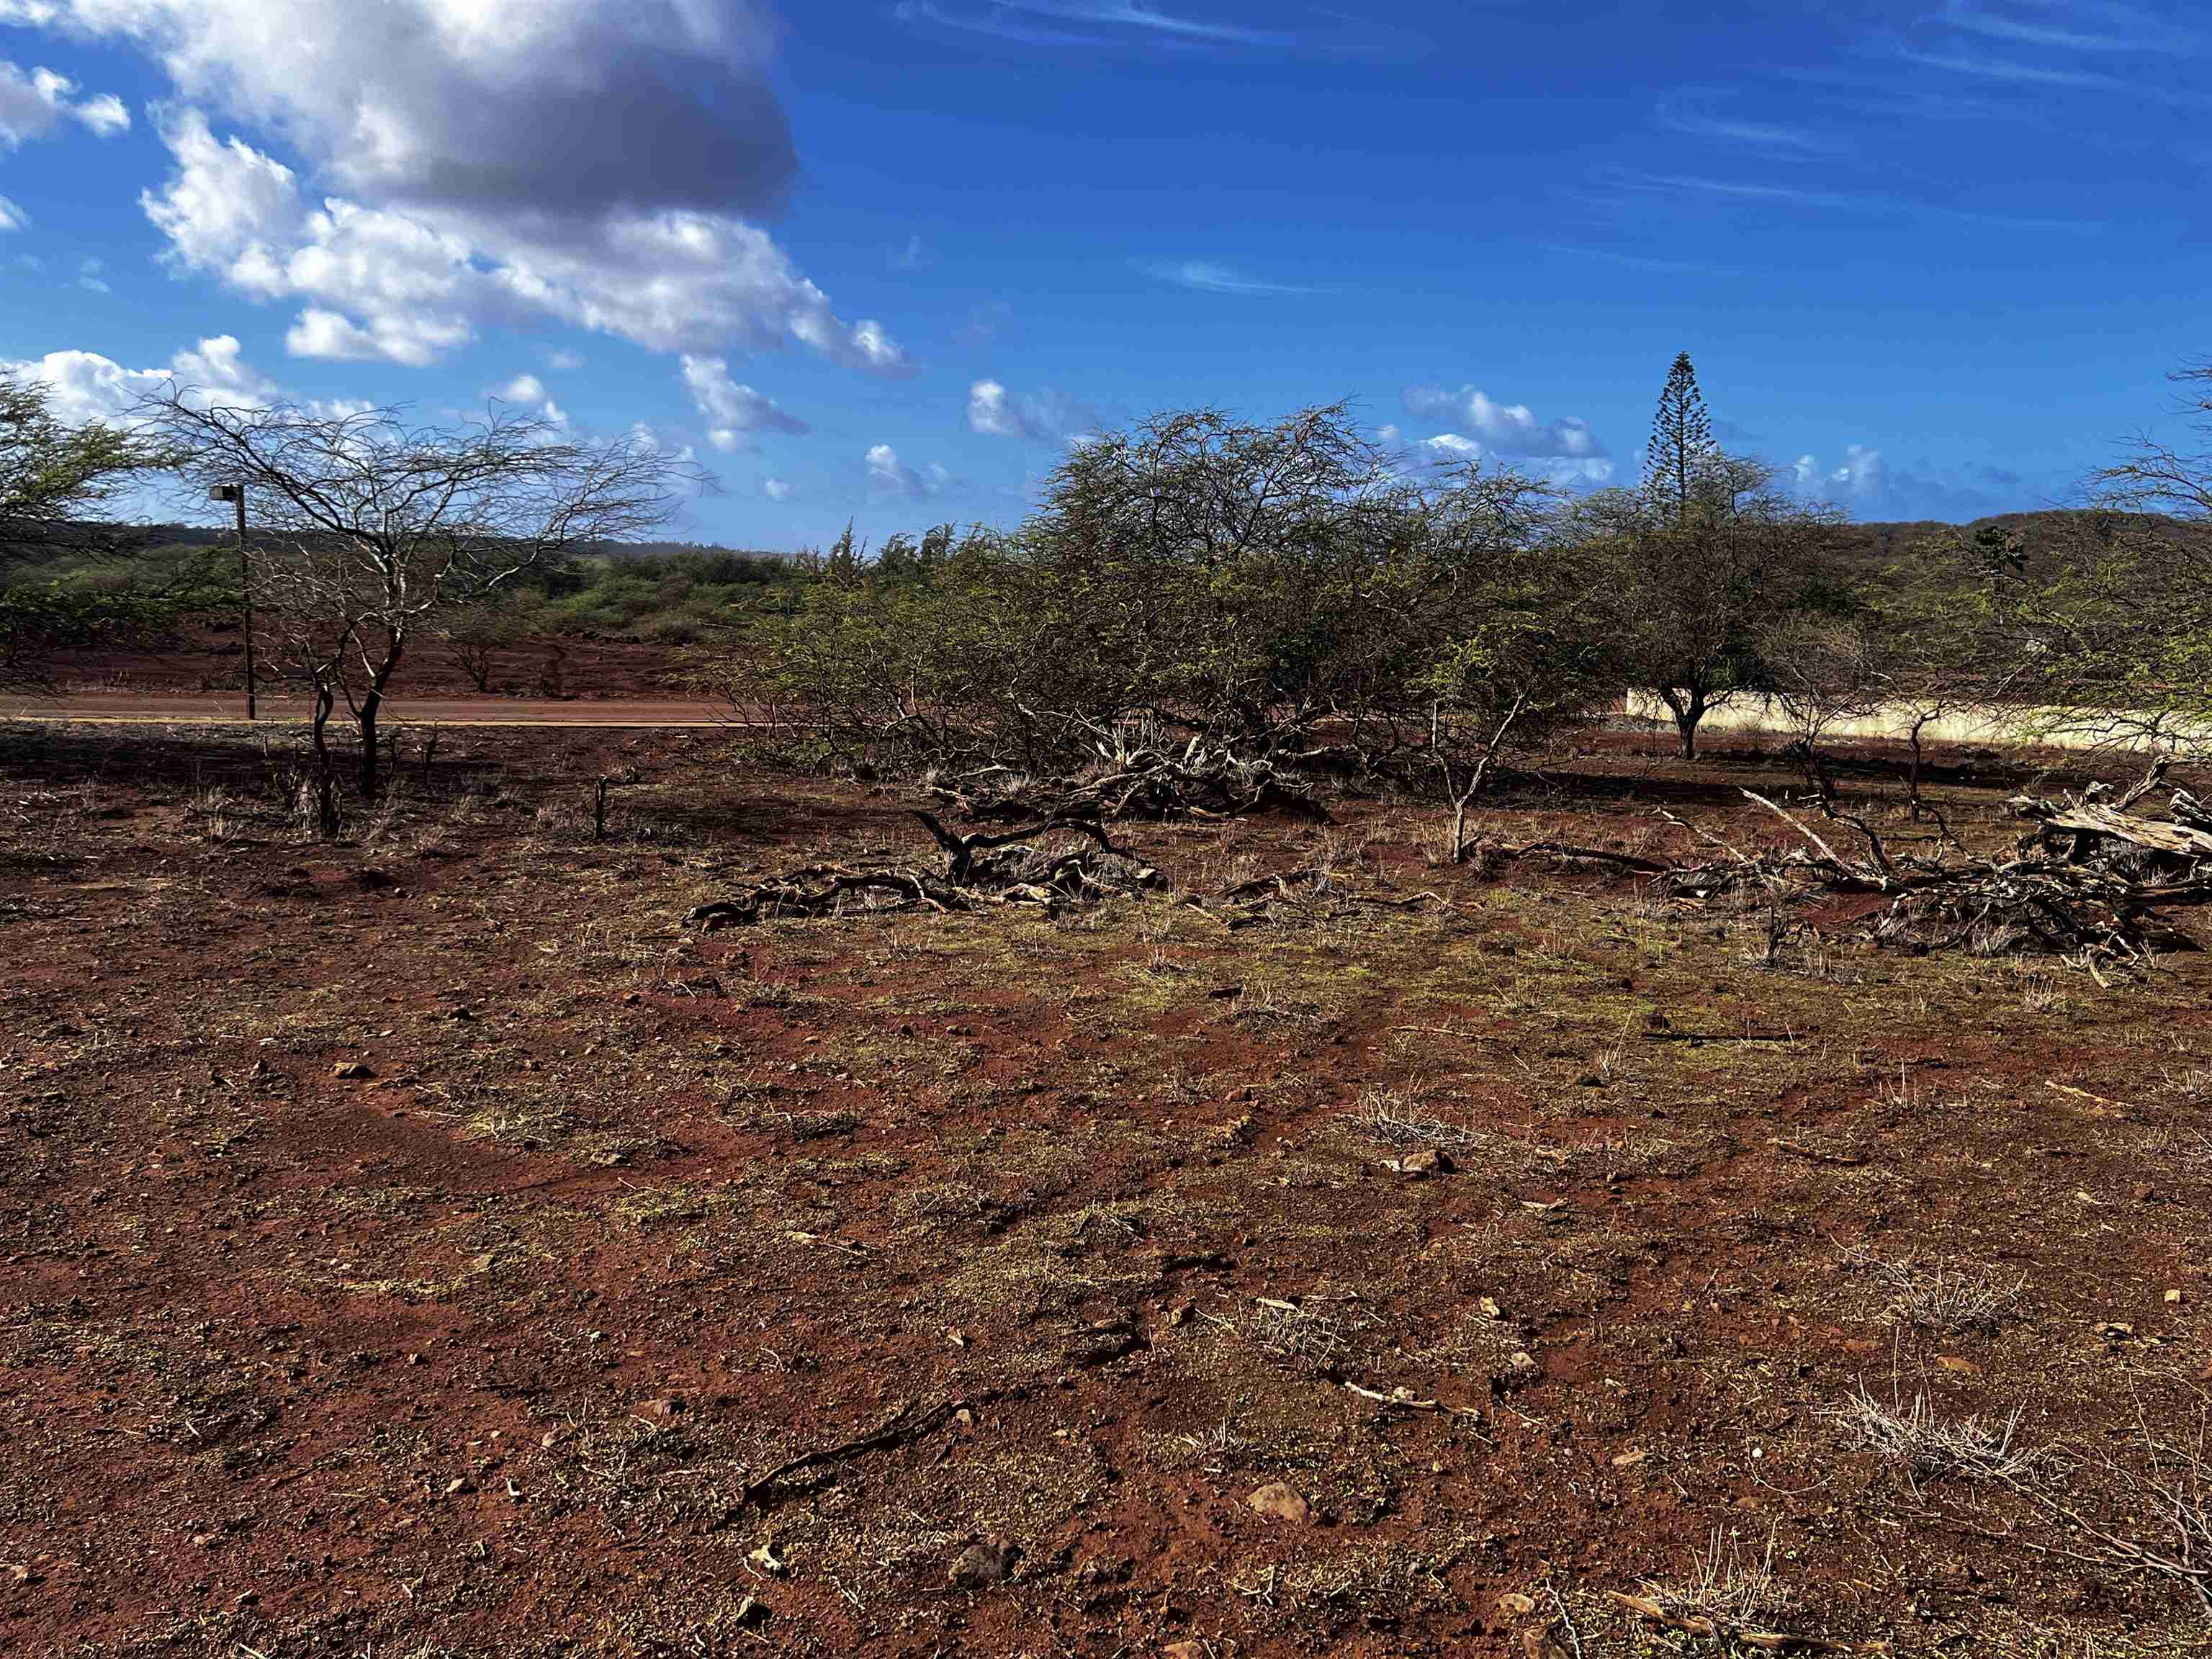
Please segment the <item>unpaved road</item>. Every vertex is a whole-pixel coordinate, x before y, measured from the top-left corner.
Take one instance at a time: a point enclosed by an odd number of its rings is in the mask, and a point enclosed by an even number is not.
[[[654,700],[400,697],[386,702],[382,720],[387,726],[564,726],[657,728],[723,726],[731,720],[728,705],[688,700]],[[147,696],[114,693],[70,695],[56,698],[18,696],[0,701],[0,717],[36,720],[138,725],[246,723],[243,696],[237,693]],[[307,721],[312,710],[303,700],[263,697],[258,703],[258,723],[276,726]]]

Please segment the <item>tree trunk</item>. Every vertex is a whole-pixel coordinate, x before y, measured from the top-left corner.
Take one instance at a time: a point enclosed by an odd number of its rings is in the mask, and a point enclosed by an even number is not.
[[[1915,718],[1910,728],[1911,760],[1908,778],[1908,802],[1910,820],[1916,823],[1921,820],[1923,814],[1921,788],[1923,764],[1922,731],[1928,717]]]
[[[395,637],[374,675],[356,712],[362,748],[358,775],[359,793],[364,800],[374,799],[380,785],[377,726],[384,691],[400,660],[401,641]]]
[[[1687,762],[1696,758],[1696,731],[1709,707],[1703,690],[1693,687],[1685,693],[1670,687],[1663,687],[1659,690],[1662,699],[1668,708],[1677,726],[1681,757]]]
[[[380,785],[379,747],[377,725],[381,699],[380,693],[373,686],[362,699],[356,715],[361,743],[357,777],[358,792],[364,800],[374,799]]]
[[[315,697],[311,730],[311,745],[314,767],[313,783],[316,796],[317,834],[325,842],[337,840],[339,830],[333,765],[327,742],[327,724],[335,704],[335,690],[326,681],[319,680],[315,684]]]

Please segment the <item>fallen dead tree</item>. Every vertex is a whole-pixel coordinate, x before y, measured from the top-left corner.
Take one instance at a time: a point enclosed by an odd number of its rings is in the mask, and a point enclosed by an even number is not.
[[[1693,829],[1723,856],[1657,871],[1650,878],[1669,896],[1709,902],[1728,897],[1780,919],[1805,900],[1841,895],[1885,897],[1890,902],[1859,924],[1873,943],[1923,952],[1961,949],[1987,956],[2023,952],[2049,955],[2098,976],[2100,965],[2145,963],[2157,949],[2199,949],[2201,943],[2162,913],[2212,902],[2212,828],[2192,819],[2203,810],[2182,792],[2182,814],[2155,819],[2134,810],[2163,780],[2163,765],[2118,799],[2014,798],[2011,810],[2038,825],[2008,858],[1978,858],[1954,847],[1931,856],[1893,851],[1863,820],[1836,817],[1863,842],[1863,856],[1849,857],[1808,823],[1765,797],[1746,789],[1744,796],[1788,823],[1806,845],[1748,854]],[[1632,869],[1644,862],[1578,848],[1541,848],[1566,858],[1600,857]]]
[[[1232,930],[1292,920],[1313,926],[1340,921],[1366,911],[1406,911],[1443,902],[1437,894],[1427,890],[1405,895],[1382,894],[1356,886],[1334,871],[1310,867],[1261,876],[1237,884],[1207,902],[1193,898],[1186,902]]]
[[[748,893],[696,906],[684,919],[710,930],[787,917],[809,918],[931,910],[942,914],[981,908],[988,904],[1032,903],[1051,911],[1157,886],[1159,872],[1113,840],[1097,818],[1065,814],[1048,816],[1011,831],[957,834],[927,811],[909,810],[945,853],[945,867],[938,872],[897,867],[860,871],[816,864],[756,884]],[[1037,837],[1070,831],[1095,843],[1068,852],[1035,843]]]
[[[1325,823],[1330,817],[1310,784],[1269,758],[1243,757],[1194,737],[1181,750],[1118,734],[1097,745],[1099,760],[1085,772],[1071,776],[1037,777],[1000,765],[962,774],[933,774],[926,785],[933,798],[978,821],[1223,818],[1278,810]]]

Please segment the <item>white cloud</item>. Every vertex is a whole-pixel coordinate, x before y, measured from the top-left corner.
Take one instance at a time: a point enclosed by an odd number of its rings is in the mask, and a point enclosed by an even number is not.
[[[301,351],[422,364],[494,325],[554,319],[669,352],[764,347],[795,341],[863,372],[896,376],[914,367],[882,322],[846,322],[751,217],[778,206],[798,171],[786,120],[766,74],[774,37],[763,0],[399,0],[301,6],[297,0],[0,0],[0,20],[137,46],[157,62],[180,96],[157,119],[176,170],[141,201],[180,268],[207,272],[258,300],[295,300],[303,309],[291,336]],[[216,136],[209,110],[247,127],[252,138]]]
[[[525,371],[490,392],[491,398],[501,403],[520,406],[526,414],[557,427],[567,427],[569,419],[565,412],[549,394],[544,384],[535,374]]]
[[[1798,489],[1808,495],[1838,502],[1869,498],[1882,494],[1885,479],[1881,452],[1855,442],[1846,446],[1844,460],[1838,466],[1825,467],[1813,454],[1800,455],[1790,470]]]
[[[975,381],[969,389],[965,420],[970,431],[984,435],[1018,437],[1041,443],[1074,443],[1097,423],[1092,412],[1063,394],[1047,387],[1037,393],[1012,399],[1002,383],[986,379]]]
[[[409,317],[393,312],[374,317],[366,328],[343,314],[315,307],[302,311],[286,335],[286,351],[297,357],[343,361],[386,361],[414,367],[424,366],[470,337],[467,325],[447,319]]]
[[[751,447],[753,434],[766,431],[795,434],[808,431],[807,424],[750,386],[736,383],[728,376],[726,362],[720,358],[701,358],[685,355],[681,360],[681,374],[695,407],[711,423],[708,441],[715,448],[730,453]]]
[[[1579,461],[1601,459],[1607,453],[1584,421],[1571,416],[1542,424],[1527,405],[1498,404],[1472,385],[1454,392],[1434,386],[1413,386],[1404,389],[1401,399],[1408,416],[1449,422],[1467,428],[1492,452],[1501,455]]]
[[[449,205],[496,216],[536,213],[594,219],[618,208],[764,213],[780,207],[798,170],[787,124],[768,77],[775,33],[762,0],[383,0],[306,4],[300,0],[0,0],[0,18],[85,39],[127,41],[155,60],[183,97],[279,136],[342,191],[385,204]]]
[[[1237,295],[1308,295],[1325,293],[1326,289],[1276,283],[1204,260],[1175,262],[1139,262],[1137,270],[1162,281],[1199,291]]]
[[[761,494],[769,501],[779,503],[787,501],[794,493],[793,487],[787,480],[771,477],[762,479],[760,486]]]
[[[923,498],[942,494],[955,483],[951,474],[940,465],[933,464],[917,471],[902,463],[892,446],[878,443],[869,449],[866,455],[866,468],[871,482],[881,489],[905,498]]]
[[[572,372],[581,368],[586,361],[580,353],[566,349],[555,349],[546,353],[545,359],[550,368],[558,372]]]
[[[18,64],[0,59],[0,149],[13,149],[31,140],[49,137],[65,121],[75,120],[102,137],[128,130],[131,124],[129,112],[112,94],[76,100],[76,82],[49,69],[40,66],[27,75]],[[7,6],[0,3],[0,21],[10,16]]]
[[[28,216],[15,203],[3,196],[0,196],[0,234],[22,229],[27,227],[30,222]],[[27,258],[32,256],[19,256],[19,258]]]
[[[197,394],[197,402],[236,407],[258,407],[272,400],[277,390],[243,360],[239,340],[228,335],[203,338],[195,348],[179,350],[166,366],[133,370],[99,354],[79,350],[56,351],[38,359],[0,362],[0,372],[41,381],[50,389],[50,404],[57,417],[73,423],[116,418],[140,398],[173,381],[180,389]]]
[[[682,350],[711,341],[768,348],[794,338],[833,359],[878,375],[909,373],[909,361],[878,321],[845,325],[820,289],[800,275],[764,231],[726,216],[672,211],[647,216],[618,213],[588,227],[571,227],[574,241],[544,240],[537,220],[519,231],[493,221],[386,210],[335,197],[308,211],[292,171],[237,138],[218,142],[203,115],[188,110],[161,124],[178,169],[162,190],[141,198],[149,218],[168,236],[176,263],[216,275],[254,298],[299,297],[329,317],[296,331],[303,355],[378,356],[418,366],[472,338],[481,323],[532,313],[623,337],[654,350]]]
[[[1614,462],[1601,453],[1577,455],[1511,453],[1493,440],[1495,432],[1502,428],[1510,439],[1526,443],[1526,435],[1518,421],[1492,419],[1483,423],[1489,428],[1482,440],[1449,430],[1416,441],[1408,441],[1395,424],[1380,427],[1376,437],[1402,476],[1415,477],[1477,464],[1486,459],[1561,487],[1604,484],[1613,477]],[[1449,413],[1466,414],[1469,410],[1455,401]],[[1498,407],[1482,400],[1493,411]]]

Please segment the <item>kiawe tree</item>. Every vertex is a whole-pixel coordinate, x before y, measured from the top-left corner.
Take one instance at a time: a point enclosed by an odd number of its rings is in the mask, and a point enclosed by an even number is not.
[[[258,614],[273,636],[274,659],[309,689],[321,832],[334,836],[337,823],[325,724],[343,700],[359,732],[358,787],[368,797],[379,788],[378,720],[393,676],[419,635],[431,635],[446,615],[498,592],[524,570],[580,544],[629,539],[670,520],[679,504],[679,487],[703,480],[696,466],[637,435],[585,442],[557,423],[495,410],[484,421],[449,428],[414,424],[389,407],[328,414],[291,404],[243,408],[209,404],[171,385],[133,410],[134,428],[161,441],[190,494],[242,484],[249,499],[248,564]]]

